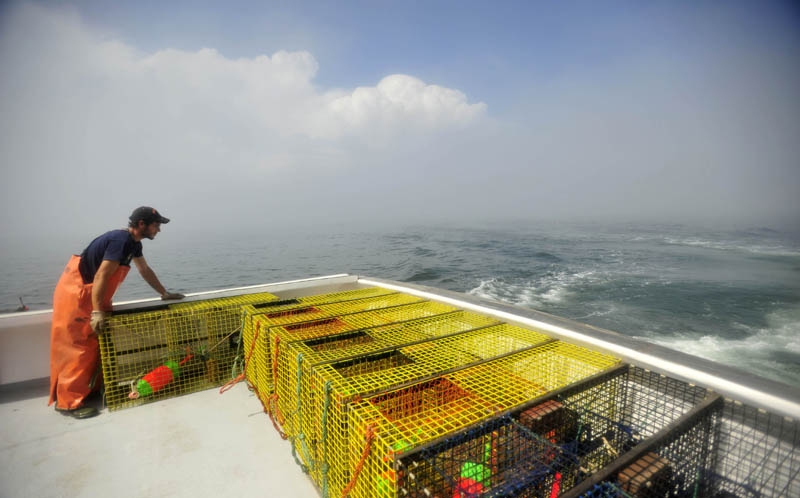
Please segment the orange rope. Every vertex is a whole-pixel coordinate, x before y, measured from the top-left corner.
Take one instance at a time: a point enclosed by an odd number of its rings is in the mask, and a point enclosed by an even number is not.
[[[359,461],[354,470],[353,476],[351,480],[343,490],[342,498],[345,498],[352,490],[356,483],[367,457],[368,457],[370,452],[372,443],[375,437],[375,433],[373,429],[374,424],[370,424],[366,427],[365,436],[365,448]]]
[[[246,377],[247,366],[253,353],[257,338],[258,338],[260,329],[260,323],[257,323],[255,332],[248,355],[245,360],[243,373],[238,376],[227,383],[220,389],[220,395],[229,390],[237,383]],[[257,387],[248,380],[247,383],[249,388],[253,389],[262,405],[263,411],[269,415],[275,427],[282,439],[287,439],[288,436],[282,431],[274,419],[270,408],[273,403],[273,398],[277,402],[277,394],[273,394],[268,400],[267,404],[264,403]],[[273,363],[273,376],[276,372],[276,364]],[[278,411],[278,417],[283,425],[282,418]],[[279,340],[276,336],[276,348]],[[277,350],[274,361],[277,362]],[[277,412],[277,405],[275,405],[275,411]]]
[[[288,435],[282,431],[280,425],[284,425],[285,421],[281,414],[277,404],[278,398],[277,393],[273,393],[268,400],[268,409],[266,410],[276,430],[279,434],[282,439],[288,439]],[[273,417],[273,410],[276,413]]]
[[[186,350],[187,352],[187,356],[181,361],[180,361],[179,365],[182,366],[194,356],[195,355],[191,354],[189,347],[187,346]]]
[[[260,326],[259,322],[256,327],[255,333],[251,344],[249,352],[245,360],[244,365],[243,371],[240,375],[233,379],[232,379],[220,388],[220,394],[222,394],[229,390],[236,384],[245,378],[247,370],[247,366],[251,357],[253,353],[257,338],[258,338]],[[255,389],[255,387],[248,383],[252,387]]]

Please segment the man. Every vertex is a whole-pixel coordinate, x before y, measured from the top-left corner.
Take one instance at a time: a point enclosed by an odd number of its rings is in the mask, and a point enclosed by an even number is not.
[[[185,298],[183,294],[167,292],[143,256],[141,240],[145,238],[153,240],[162,226],[170,221],[152,207],[142,206],[132,212],[127,230],[112,230],[94,239],[80,256],[72,255],[55,289],[51,338],[51,373],[49,406],[56,401],[56,410],[76,418],[86,418],[99,414],[97,408],[84,406],[84,401],[90,393],[101,385],[102,373],[99,358],[98,334],[102,334],[112,308],[111,299],[130,269],[130,262],[133,261],[142,277],[164,300]]]

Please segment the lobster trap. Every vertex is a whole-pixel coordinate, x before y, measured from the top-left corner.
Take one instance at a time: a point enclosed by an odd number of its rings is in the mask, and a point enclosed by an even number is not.
[[[369,287],[360,289],[281,300],[270,303],[260,303],[242,306],[242,310],[245,316],[244,332],[252,334],[253,323],[254,317],[259,316],[269,319],[270,324],[275,325],[274,320],[284,320],[288,317],[295,317],[294,320],[290,319],[286,323],[294,321],[306,321],[320,316],[320,310],[314,307],[318,305],[343,304],[364,299],[399,294],[392,291],[376,287]]]
[[[351,495],[361,497],[376,496],[375,489],[381,490],[377,496],[397,496],[398,456],[410,450],[422,446],[468,426],[519,406],[533,399],[613,367],[619,361],[610,356],[558,341],[553,341],[534,348],[491,360],[426,381],[354,402],[349,413],[350,436],[348,448],[349,456],[347,474],[352,479],[357,478]],[[375,434],[369,454],[363,462],[361,474],[357,477],[357,465],[365,450],[364,435],[369,431]]]
[[[147,311],[116,311],[109,320],[107,328],[99,338],[106,404],[111,410],[218,386],[231,377],[236,352],[239,347],[242,322],[239,307],[246,302],[271,302],[278,298],[268,293],[247,295],[170,305]]]
[[[706,390],[635,367],[621,366],[551,393],[465,429],[404,452],[395,458],[394,474],[396,483],[385,496],[453,496],[467,498],[482,496],[615,496],[657,497],[680,496],[708,496],[710,480],[706,470],[713,461],[716,439],[715,430],[722,406],[722,398]]]
[[[376,287],[365,288],[282,300],[274,300],[270,302],[246,303],[240,307],[243,315],[242,335],[243,345],[252,345],[255,337],[256,326],[268,327],[274,325],[269,317],[293,316],[306,316],[317,312],[313,305],[331,303],[340,303],[367,298],[395,294],[395,292]],[[271,387],[271,377],[270,373],[263,373],[261,385],[257,378],[256,361],[246,364],[245,375],[251,385],[264,387],[266,393]],[[258,345],[259,352],[254,358],[261,356],[265,358],[269,356],[269,345],[268,341]]]
[[[520,352],[533,351],[557,342],[542,334],[506,323],[372,354],[310,366],[310,375],[298,379],[300,401],[295,409],[300,429],[295,444],[299,443],[298,451],[316,483],[322,488],[329,488],[334,495],[341,493],[351,479],[353,463],[352,451],[347,451],[352,438],[363,437],[363,427],[358,427],[348,419],[354,405],[363,398],[375,396],[397,389],[480,366],[489,360],[507,358],[511,362]],[[439,423],[439,430],[453,430],[456,426],[453,421],[442,419]],[[495,372],[493,384],[501,384],[507,380]]]
[[[391,293],[370,297],[335,301],[311,305],[304,303],[292,308],[255,313],[245,308],[245,323],[244,352],[252,360],[247,362],[247,375],[251,385],[255,385],[263,402],[274,389],[274,357],[281,342],[314,337],[322,337],[360,328],[366,323],[375,324],[386,323],[399,318],[427,316],[452,310],[452,308],[434,303],[430,303],[410,295],[398,293]]]
[[[483,316],[447,308],[443,309],[437,303],[426,303],[433,308],[424,308],[443,312],[425,317],[397,321],[391,324],[358,329],[334,335],[282,343],[280,354],[275,356],[278,376],[275,384],[281,411],[285,416],[284,431],[292,437],[301,431],[297,406],[303,403],[303,396],[308,404],[315,402],[318,394],[306,392],[310,387],[306,381],[311,378],[312,369],[318,366],[352,360],[350,367],[342,367],[346,374],[359,368],[358,358],[375,353],[374,361],[365,363],[377,369],[393,364],[393,358],[400,358],[404,354],[384,356],[380,354],[390,352],[400,347],[408,348],[439,338],[451,337],[469,332],[472,337],[484,329],[500,325],[497,321]],[[533,333],[520,334],[519,329],[504,337],[519,347],[530,346],[532,340],[543,341],[546,337]],[[399,359],[396,367],[413,361],[409,357],[407,363]],[[512,344],[507,347],[506,351],[516,346]],[[453,337],[455,343],[459,342]]]
[[[252,340],[255,335],[255,329],[258,322],[266,328],[275,327],[281,325],[291,325],[321,319],[335,315],[335,310],[350,310],[355,307],[364,310],[387,306],[386,302],[402,303],[419,302],[421,299],[378,288],[371,287],[362,289],[282,300],[269,303],[265,303],[243,306],[242,310],[244,323],[243,328],[246,344],[252,345]],[[265,354],[269,354],[269,342],[264,342]],[[254,375],[254,371],[250,370],[247,374],[249,380]]]

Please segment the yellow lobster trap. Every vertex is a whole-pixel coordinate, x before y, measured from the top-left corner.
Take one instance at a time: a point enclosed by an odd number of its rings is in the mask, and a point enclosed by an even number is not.
[[[485,361],[485,357],[499,357],[554,341],[543,334],[505,324],[500,324],[407,346],[398,347],[370,354],[312,365],[308,375],[302,376],[303,366],[299,366],[298,386],[299,399],[296,416],[301,432],[292,439],[292,446],[315,481],[323,490],[329,488],[334,495],[340,494],[349,480],[347,454],[348,428],[347,413],[353,401],[425,379],[429,379]]]
[[[386,296],[385,303],[392,302],[400,303],[380,308],[354,312],[350,314],[279,326],[271,325],[263,315],[254,317],[255,328],[261,331],[254,344],[256,353],[250,363],[255,362],[255,385],[265,403],[265,397],[276,390],[275,376],[280,376],[279,359],[284,358],[282,352],[286,345],[298,341],[320,339],[356,333],[366,325],[378,323],[393,323],[432,316],[454,311],[452,307],[426,301],[420,302],[406,295]]]
[[[245,295],[170,305],[147,311],[116,311],[110,318],[106,329],[99,339],[106,403],[110,410],[218,386],[230,378],[237,350],[239,346],[242,323],[240,308],[242,304],[275,301],[277,297],[268,293]]]
[[[356,497],[404,497],[401,484],[410,478],[422,480],[434,470],[427,467],[424,460],[415,459],[413,465],[408,464],[405,455],[466,427],[524,405],[534,399],[574,384],[620,365],[616,358],[562,342],[556,341],[401,388],[353,402],[348,413],[349,433],[346,462],[335,462],[346,467],[349,495]],[[483,461],[497,461],[497,449],[490,446],[485,447],[486,456]],[[483,471],[482,467],[474,466],[465,468],[466,475],[476,474]],[[323,458],[336,461],[329,447],[323,449]],[[340,488],[334,482],[330,489],[340,496]],[[603,406],[610,416],[615,406]],[[465,490],[464,496],[473,496]]]
[[[284,337],[289,338],[319,337],[358,327],[358,319],[354,316],[366,312],[376,312],[382,310],[390,310],[410,304],[423,302],[420,298],[400,293],[389,293],[368,297],[310,304],[303,302],[290,308],[272,309],[255,313],[245,305],[243,313],[245,324],[243,351],[250,359],[247,363],[246,374],[250,383],[257,388],[260,397],[264,402],[273,389],[273,379],[271,358],[276,344]],[[377,314],[371,318],[380,322],[383,318],[381,314]],[[350,324],[347,320],[351,320],[356,323]]]
[[[253,343],[256,327],[268,327],[273,325],[268,316],[293,315],[306,316],[310,312],[314,312],[313,304],[340,303],[372,297],[389,295],[395,292],[375,287],[366,288],[274,301],[267,303],[248,303],[242,306],[243,322],[242,344],[247,347]],[[252,385],[257,386],[256,369],[255,360],[246,366],[245,376]],[[267,342],[259,354],[253,357],[256,358],[269,355]],[[266,386],[271,385],[271,378],[264,380]]]
[[[392,309],[390,315],[381,315],[381,310],[351,316],[358,317],[357,324],[379,324],[390,317],[396,320],[385,325],[356,328],[350,331],[323,337],[302,339],[281,343],[279,354],[275,355],[277,378],[275,384],[285,433],[292,438],[302,432],[298,418],[302,401],[303,378],[308,379],[314,366],[394,349],[439,338],[499,325],[498,321],[479,315],[469,313],[438,303],[427,302]],[[408,313],[417,310],[427,312],[423,314],[418,312]],[[351,317],[340,317],[349,322]],[[406,309],[413,306],[416,310]]]

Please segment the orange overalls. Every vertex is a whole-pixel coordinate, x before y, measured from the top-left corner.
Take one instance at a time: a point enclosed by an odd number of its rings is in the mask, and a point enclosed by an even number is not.
[[[56,409],[69,410],[80,407],[93,388],[101,385],[102,377],[99,362],[99,345],[97,336],[91,328],[90,319],[92,308],[92,292],[93,284],[84,284],[79,268],[80,256],[73,255],[63,271],[54,294],[50,355],[50,364],[51,372],[49,405],[57,400]],[[121,265],[111,277],[102,300],[103,310],[112,310],[111,299],[131,268]]]

